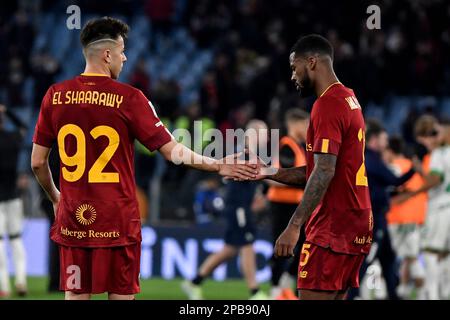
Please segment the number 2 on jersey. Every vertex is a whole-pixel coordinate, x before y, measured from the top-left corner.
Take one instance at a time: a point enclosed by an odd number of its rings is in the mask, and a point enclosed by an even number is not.
[[[356,185],[359,186],[368,186],[368,180],[366,176],[366,170],[364,162],[365,156],[364,157],[365,147],[365,132],[360,128],[358,132],[358,140],[363,143],[362,154],[363,163],[361,165],[357,172],[356,177]]]
[[[79,126],[72,124],[66,124],[58,131],[58,142],[60,157],[63,164],[72,167],[76,167],[74,171],[70,171],[65,167],[62,168],[62,174],[64,179],[69,182],[74,182],[79,180],[85,172],[86,166],[86,138],[83,131]],[[109,142],[107,146],[99,157],[92,166],[88,173],[88,183],[119,183],[119,174],[116,172],[103,172],[103,170],[111,159],[119,145],[120,139],[119,135],[116,130],[108,126],[98,126],[90,131],[90,135],[95,139],[101,136],[106,136]],[[71,156],[67,155],[65,147],[65,139],[68,134],[75,136],[76,142],[76,152]]]

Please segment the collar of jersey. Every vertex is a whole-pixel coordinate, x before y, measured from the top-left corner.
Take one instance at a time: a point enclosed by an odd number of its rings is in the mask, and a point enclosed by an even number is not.
[[[81,73],[81,76],[99,76],[108,77],[108,75],[97,73]]]
[[[342,82],[338,81],[336,82],[335,82],[328,86],[325,90],[320,96],[321,97],[332,87],[337,84],[342,84],[340,83]]]

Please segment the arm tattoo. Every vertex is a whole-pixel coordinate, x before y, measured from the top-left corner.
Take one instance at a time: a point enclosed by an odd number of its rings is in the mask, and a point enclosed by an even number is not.
[[[278,182],[283,183],[288,185],[292,185],[301,187],[305,187],[306,183],[306,165],[301,167],[283,168],[279,168],[276,174],[272,176],[270,176],[267,178]]]
[[[290,220],[290,224],[300,227],[305,223],[321,201],[326,192],[329,185],[334,175],[336,163],[336,156],[329,154],[315,154],[314,156],[315,166],[307,182],[303,197],[299,205]]]

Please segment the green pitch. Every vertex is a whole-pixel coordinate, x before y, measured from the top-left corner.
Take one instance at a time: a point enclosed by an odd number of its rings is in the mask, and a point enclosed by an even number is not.
[[[167,300],[172,299],[187,299],[181,289],[180,285],[182,281],[181,279],[170,280],[166,280],[159,278],[153,279],[141,280],[141,292],[135,297],[140,300],[153,299]],[[203,286],[204,298],[210,300],[217,300],[221,299],[228,300],[243,300],[248,299],[249,293],[244,281],[240,280],[229,280],[222,282],[218,282],[211,280],[206,280]],[[47,293],[46,289],[47,283],[47,278],[43,277],[28,277],[28,294],[25,298],[21,298],[13,294],[10,299],[54,300],[62,300],[64,296],[63,293]],[[106,293],[101,295],[94,295],[92,299],[107,299]],[[267,293],[269,289],[269,283],[265,283],[260,286]]]

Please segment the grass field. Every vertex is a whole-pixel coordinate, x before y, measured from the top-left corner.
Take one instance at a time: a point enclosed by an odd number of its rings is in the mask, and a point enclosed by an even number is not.
[[[141,292],[135,297],[140,300],[153,299],[169,300],[172,299],[187,299],[180,287],[182,279],[166,280],[158,278],[141,281]],[[210,280],[206,280],[203,286],[204,298],[208,300],[243,300],[248,299],[249,293],[244,281],[240,280],[229,280],[222,282],[217,282]],[[53,300],[62,300],[64,296],[63,293],[47,293],[46,289],[47,283],[47,278],[43,277],[28,277],[28,296],[21,298],[14,294],[9,299]],[[260,286],[267,294],[269,287],[269,283],[265,283]],[[107,299],[106,294],[92,296],[94,299]]]

